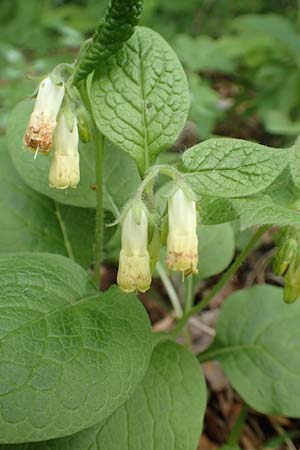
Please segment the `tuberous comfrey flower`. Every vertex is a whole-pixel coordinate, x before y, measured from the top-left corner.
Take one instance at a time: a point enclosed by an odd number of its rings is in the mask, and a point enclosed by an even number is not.
[[[193,273],[197,273],[198,257],[197,219],[196,205],[195,201],[191,200],[182,189],[179,188],[168,200],[168,217],[169,231],[167,241],[167,251],[166,264],[169,269],[182,272],[186,275]]]
[[[69,187],[76,188],[77,185],[80,179],[79,162],[78,141],[77,119],[74,117],[72,130],[69,130],[64,113],[62,114],[58,122],[54,135],[53,143],[55,152],[54,153],[49,173],[49,183],[50,187],[60,189],[65,189]]]
[[[132,292],[137,290],[143,292],[147,291],[150,287],[151,281],[150,258],[148,250],[148,220],[147,215],[142,207],[137,215],[132,207],[130,208],[125,214],[122,223],[121,245],[121,249],[119,261],[119,267],[117,281],[119,285],[124,292]]]
[[[32,112],[27,130],[24,136],[24,144],[29,148],[33,150],[37,149],[42,152],[47,153],[51,150],[53,133],[57,123],[56,121],[57,115],[60,109],[63,99],[65,90],[63,85],[56,85],[51,81],[50,77],[46,77],[40,84],[33,112]]]

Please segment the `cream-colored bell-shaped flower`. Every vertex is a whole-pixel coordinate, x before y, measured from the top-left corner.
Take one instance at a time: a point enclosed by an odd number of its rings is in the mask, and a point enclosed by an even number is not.
[[[126,213],[122,222],[121,249],[119,261],[119,267],[117,281],[121,289],[125,292],[132,292],[137,290],[143,292],[147,291],[150,287],[151,281],[150,258],[148,251],[148,219],[144,209],[141,209],[139,222],[137,221],[132,208],[130,208]]]
[[[195,201],[189,199],[183,190],[179,188],[168,200],[168,219],[169,229],[167,241],[167,250],[166,263],[168,268],[175,271],[180,271],[187,275],[191,273],[197,273],[198,257],[197,219],[196,205]]]
[[[78,143],[79,138],[78,136],[77,121],[74,116],[73,128],[71,132],[68,128],[64,114],[60,117],[57,126],[55,130],[53,142],[55,152],[54,153],[49,172],[49,183],[50,187],[60,189],[65,189],[69,187],[76,188],[80,178]]]
[[[51,81],[50,77],[46,77],[40,84],[33,112],[31,114],[28,127],[24,136],[24,144],[29,148],[35,151],[37,149],[42,152],[47,153],[51,150],[53,133],[57,123],[56,119],[62,103],[65,91],[64,85],[56,85]]]

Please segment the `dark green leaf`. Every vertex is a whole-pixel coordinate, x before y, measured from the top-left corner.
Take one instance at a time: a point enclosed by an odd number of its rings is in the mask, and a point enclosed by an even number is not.
[[[138,27],[135,33],[119,53],[97,69],[94,76],[91,92],[91,97],[94,114],[97,125],[103,134],[134,158],[142,174],[155,160],[159,153],[171,146],[180,134],[186,121],[189,107],[189,95],[186,77],[177,56],[161,36],[149,29],[142,27]]]
[[[274,149],[239,139],[222,138],[207,140],[187,150],[183,155],[183,163],[186,169],[190,173],[185,175],[186,180],[197,194],[204,194],[221,197],[232,197],[247,196],[263,190],[272,183],[283,170],[288,161],[289,150]]]
[[[134,295],[124,295],[116,287],[103,294],[97,293],[84,270],[68,259],[57,255],[20,253],[0,257],[0,331],[1,352],[0,375],[0,443],[15,443],[55,438],[75,433],[109,417],[115,409],[126,401],[140,382],[148,367],[152,346],[149,321],[143,307]]]
[[[104,64],[106,60],[115,54],[133,34],[135,27],[138,23],[141,15],[143,0],[111,0],[105,14],[104,20],[100,22],[91,41],[87,47],[79,61],[75,74],[74,81],[76,83],[83,79],[87,78],[88,74],[92,72],[99,64]]]
[[[111,416],[104,426],[96,426],[70,437],[42,443],[11,446],[0,446],[0,450],[195,450],[201,433],[203,418],[206,405],[206,390],[203,376],[195,359],[188,351],[171,341],[156,344],[148,371],[143,381],[129,400]]]
[[[6,148],[5,140],[1,138],[0,163],[2,169],[0,175],[0,189],[3,194],[0,200],[1,213],[0,218],[0,252],[10,252],[23,251],[56,253],[75,258],[82,266],[87,267],[91,264],[95,216],[94,210],[83,208],[78,208],[62,205],[30,189],[21,179],[12,164]],[[81,239],[83,234],[85,238]]]
[[[213,346],[201,356],[202,360],[215,358],[220,361],[225,372],[233,386],[249,405],[261,413],[275,415],[282,415],[296,417],[300,417],[300,364],[299,341],[300,302],[291,305],[285,304],[282,299],[282,289],[266,285],[260,285],[232,294],[223,304],[217,325],[217,334]]]

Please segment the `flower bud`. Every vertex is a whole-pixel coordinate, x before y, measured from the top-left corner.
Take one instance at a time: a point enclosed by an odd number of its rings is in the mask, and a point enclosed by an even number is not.
[[[50,77],[46,77],[40,84],[33,112],[31,114],[28,127],[24,137],[24,144],[31,149],[38,149],[43,152],[47,153],[50,151],[52,144],[52,138],[54,130],[56,126],[56,118],[61,106],[65,90],[63,85],[61,86],[56,85],[51,81]]]
[[[292,238],[287,238],[289,239],[283,240],[282,245],[280,245],[275,257],[273,265],[273,270],[276,275],[281,276],[285,274],[289,266],[296,254],[298,245],[296,239]]]
[[[284,279],[285,284],[284,285],[284,295],[283,295],[285,303],[292,303],[299,299],[300,299],[300,265],[295,263],[291,264]]]
[[[132,292],[136,290],[143,292],[147,291],[150,287],[151,282],[150,259],[148,251],[148,219],[145,211],[141,209],[139,224],[137,221],[132,207],[126,214],[122,222],[121,247],[119,262],[119,267],[117,279],[118,284],[124,292]]]
[[[60,189],[65,189],[69,187],[76,188],[77,185],[80,179],[79,162],[78,141],[77,121],[74,117],[73,128],[71,132],[67,125],[66,120],[64,115],[61,116],[54,134],[54,146],[55,152],[51,164],[49,174],[49,183],[50,187]]]
[[[195,201],[190,200],[182,189],[178,189],[169,199],[168,204],[168,218],[169,230],[167,242],[167,252],[166,263],[168,268],[176,271],[180,271],[187,275],[191,273],[197,273],[198,255],[197,220],[196,206]]]

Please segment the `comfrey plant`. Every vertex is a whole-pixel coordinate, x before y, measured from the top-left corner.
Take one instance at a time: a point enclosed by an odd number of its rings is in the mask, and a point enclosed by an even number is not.
[[[77,59],[73,64],[60,64],[40,81],[35,101],[23,101],[12,113],[7,137],[2,141],[11,152],[1,151],[3,206],[1,234],[2,248],[6,253],[0,257],[0,449],[107,450],[197,450],[206,404],[206,389],[200,363],[214,358],[220,362],[230,382],[246,403],[261,413],[300,417],[300,339],[299,335],[300,303],[295,301],[300,297],[299,243],[300,145],[298,140],[290,149],[276,149],[237,139],[213,138],[186,150],[171,164],[164,151],[172,147],[183,129],[189,113],[189,92],[185,73],[176,55],[164,39],[151,29],[137,26],[141,12],[141,0],[112,0],[93,37],[83,44]],[[183,332],[187,337],[189,319],[202,311],[243,263],[267,230],[274,225],[278,227],[278,251],[273,261],[277,284],[286,283],[284,288],[267,285],[259,285],[235,293],[226,300],[219,315],[215,339],[209,348],[196,357],[175,339]],[[136,293],[153,289],[151,279],[160,278],[174,310],[172,329],[161,334],[152,334],[148,317]],[[117,285],[102,293],[99,288],[102,261],[118,261]],[[253,227],[250,241],[242,247],[234,260],[233,220],[244,229]],[[223,272],[207,295],[195,303],[195,293],[201,280]]]

